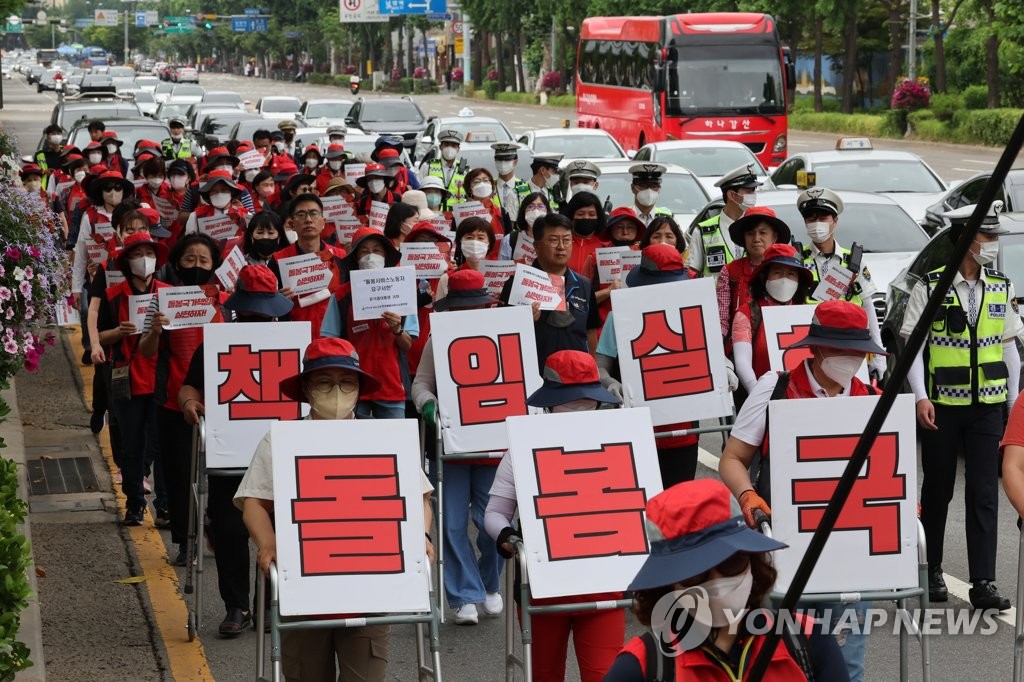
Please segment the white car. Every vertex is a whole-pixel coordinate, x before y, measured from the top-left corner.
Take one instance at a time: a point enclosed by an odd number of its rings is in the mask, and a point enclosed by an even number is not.
[[[532,154],[545,153],[562,153],[565,161],[583,158],[592,160],[601,159],[628,159],[627,154],[618,143],[605,131],[599,129],[577,128],[548,128],[531,130],[520,136],[517,141],[530,150]]]
[[[709,202],[709,195],[697,177],[687,169],[670,164],[664,164],[667,168],[661,179],[662,185],[656,207],[668,209],[683,230]],[[628,170],[635,163],[628,159],[591,159],[601,170],[596,194],[605,204],[615,208],[622,206],[632,207],[635,202],[631,188],[632,176]],[[566,186],[567,180],[563,179],[564,196],[568,199],[572,196]]]
[[[256,106],[256,111],[265,118],[281,121],[280,120],[296,119],[299,115],[301,104],[300,100],[296,97],[284,96],[269,96],[260,98]]]
[[[298,113],[310,127],[325,128],[334,125],[345,125],[345,119],[353,104],[353,100],[343,99],[310,99],[303,102]]]
[[[201,86],[193,84],[175,84],[169,96],[166,101],[197,103],[201,102],[205,91]]]
[[[634,155],[634,161],[650,161],[660,163],[670,163],[684,167],[694,173],[712,196],[721,194],[721,189],[714,184],[726,174],[743,165],[753,163],[757,172],[758,180],[763,183],[762,190],[774,189],[768,174],[751,150],[742,143],[724,140],[673,140],[646,144]]]

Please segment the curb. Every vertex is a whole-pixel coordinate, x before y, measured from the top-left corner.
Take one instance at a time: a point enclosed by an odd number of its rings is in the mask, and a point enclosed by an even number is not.
[[[42,635],[42,625],[38,597],[38,589],[33,557],[27,573],[29,583],[33,593],[29,599],[27,608],[22,611],[18,637],[30,650],[30,658],[34,665],[16,674],[15,680],[21,682],[44,682],[46,677]],[[10,412],[0,425],[0,434],[7,446],[5,454],[15,462],[19,471],[18,493],[20,498],[28,502],[28,474],[25,458],[23,426],[17,401],[16,381],[12,377],[10,387],[1,394],[10,407]],[[28,515],[20,529],[31,543],[32,538]]]

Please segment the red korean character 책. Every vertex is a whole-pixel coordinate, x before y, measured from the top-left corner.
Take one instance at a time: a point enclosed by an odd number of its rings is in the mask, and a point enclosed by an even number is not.
[[[272,419],[293,420],[301,417],[301,404],[284,396],[281,391],[281,382],[288,377],[298,374],[300,370],[300,355],[297,349],[275,349],[255,351],[248,345],[231,345],[226,352],[218,354],[218,370],[227,373],[226,379],[217,387],[217,403],[228,405],[230,420]]]
[[[643,392],[645,400],[653,400],[693,395],[712,391],[713,387],[702,310],[701,306],[692,306],[678,309],[681,332],[674,331],[670,326],[666,311],[652,311],[644,313],[642,329],[638,337],[631,341],[632,356],[639,361],[642,376]]]
[[[293,520],[299,527],[300,558],[303,575],[390,574],[404,572],[401,533],[401,522],[407,518],[404,498],[400,494],[396,457],[392,455],[367,455],[363,456],[300,456],[295,459],[297,498],[291,501]]]
[[[898,554],[901,547],[900,504],[907,496],[906,475],[898,474],[899,450],[899,433],[883,433],[878,435],[866,461],[866,471],[855,481],[852,491],[837,520],[835,532],[868,530],[868,550],[873,555]],[[793,502],[798,508],[798,529],[802,532],[813,532],[818,526],[839,482],[839,478],[806,478],[792,481]],[[810,436],[797,439],[797,462],[846,461],[851,457],[860,434],[837,436]]]
[[[448,355],[450,376],[456,385],[462,425],[466,426],[503,422],[508,416],[527,415],[525,373],[523,362],[521,337],[517,334],[504,334],[498,336],[496,341],[490,337],[480,336],[458,338],[449,346]]]
[[[544,524],[548,554],[551,561],[648,553],[648,546],[643,517],[646,500],[645,491],[638,486],[631,443],[605,445],[599,450],[568,452],[562,448],[540,449],[534,451],[539,495],[535,499],[536,516]]]

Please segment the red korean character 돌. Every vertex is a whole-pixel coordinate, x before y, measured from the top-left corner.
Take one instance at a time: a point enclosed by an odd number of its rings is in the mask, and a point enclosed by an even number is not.
[[[900,503],[907,498],[906,476],[897,473],[899,446],[897,433],[883,433],[878,435],[866,461],[866,471],[856,479],[850,495],[837,520],[835,531],[868,531],[869,550],[872,555],[896,554],[900,552]],[[798,508],[798,527],[801,532],[813,532],[818,527],[826,507],[838,485],[839,478],[809,478],[792,481],[793,502]],[[797,462],[847,461],[852,455],[860,434],[837,436],[811,436],[797,439]]]
[[[291,503],[293,520],[299,527],[300,558],[303,575],[389,574],[404,572],[401,533],[401,522],[407,518],[404,498],[400,494],[396,457],[392,455],[358,455],[354,456],[302,456],[295,459],[297,496]]]
[[[548,554],[551,561],[648,553],[648,546],[643,517],[646,500],[645,491],[638,486],[631,443],[605,445],[599,450],[568,452],[561,448],[541,449],[534,452],[539,495],[534,498],[537,517],[544,524]]]
[[[677,332],[672,329],[665,311],[651,311],[643,314],[643,326],[639,336],[631,341],[632,356],[639,361],[642,375],[643,395],[646,400],[653,400],[693,395],[712,391],[713,385],[710,369],[702,310],[700,305],[678,309],[681,332]]]
[[[465,337],[457,339],[449,346],[448,356],[450,376],[456,385],[461,422],[465,426],[503,422],[507,416],[527,415],[526,394],[521,340],[519,334],[502,334],[496,340],[486,336]]]
[[[218,354],[218,370],[227,373],[226,379],[217,387],[217,399],[220,404],[227,404],[230,420],[270,419],[292,420],[301,418],[301,404],[281,394],[281,382],[288,377],[298,374],[300,370],[300,354],[297,349],[269,350],[254,351],[250,345],[231,345],[226,352]]]

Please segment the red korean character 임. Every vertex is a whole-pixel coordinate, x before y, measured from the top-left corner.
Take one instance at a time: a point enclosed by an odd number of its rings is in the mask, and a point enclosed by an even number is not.
[[[218,403],[228,405],[230,420],[253,420],[266,419],[293,420],[301,417],[301,404],[281,394],[281,381],[300,372],[300,352],[296,349],[270,349],[254,351],[250,345],[230,345],[227,351],[218,354],[218,370],[228,375],[217,388]]]
[[[899,433],[880,433],[877,438],[866,460],[866,471],[855,481],[852,491],[837,520],[835,531],[849,531],[868,530],[869,552],[873,555],[898,554],[901,546],[900,503],[907,498],[906,476],[898,473],[899,451]],[[812,532],[818,527],[827,505],[836,489],[840,478],[807,478],[792,481],[793,502],[798,508],[798,528],[800,532]],[[797,438],[797,462],[847,461],[852,455],[861,434],[836,436],[809,436]]]
[[[533,452],[539,493],[534,500],[537,518],[544,524],[548,556],[551,561],[648,553],[648,546],[643,517],[646,500],[645,491],[638,485],[631,443],[605,444],[598,450],[567,451],[563,448],[538,449]]]
[[[522,343],[519,334],[500,334],[496,340],[486,336],[463,337],[454,340],[448,348],[448,363],[451,378],[456,385],[461,423],[465,426],[503,422],[508,416],[527,415],[525,373],[523,364]]]
[[[709,392],[713,390],[702,309],[700,306],[683,307],[678,310],[681,332],[676,332],[671,327],[665,310],[650,311],[643,314],[643,324],[640,334],[631,341],[632,356],[639,361],[645,401],[693,395]]]
[[[404,572],[401,532],[401,522],[407,518],[404,498],[400,494],[397,458],[393,455],[348,455],[344,456],[300,456],[295,459],[297,497],[291,502],[293,522],[299,526],[300,561],[303,575],[391,574]]]

